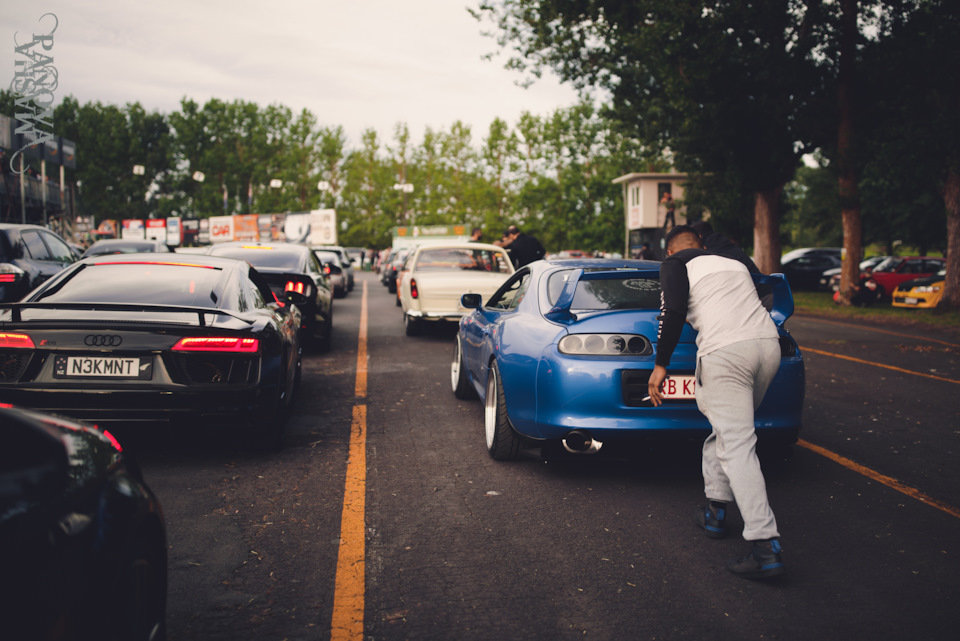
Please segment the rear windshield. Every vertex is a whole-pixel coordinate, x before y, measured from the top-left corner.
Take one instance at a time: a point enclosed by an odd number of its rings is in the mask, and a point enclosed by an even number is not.
[[[221,269],[195,266],[139,263],[129,264],[111,264],[89,265],[75,272],[71,278],[39,300],[43,302],[77,302],[138,303],[210,307],[219,303],[220,283],[223,273]]]
[[[243,260],[248,262],[258,269],[268,269],[290,271],[301,271],[301,256],[296,253],[267,249],[254,248],[250,249],[239,247],[214,250],[211,254]]]
[[[634,278],[626,277],[603,280],[579,281],[571,309],[577,310],[659,309],[661,303],[660,294],[661,290],[659,279]],[[573,271],[564,270],[550,275],[547,286],[547,294],[550,305],[555,304],[568,278],[572,275]]]
[[[421,250],[414,269],[421,271],[439,271],[462,270],[481,271],[506,274],[511,273],[504,254],[490,250],[484,249],[449,248]]]

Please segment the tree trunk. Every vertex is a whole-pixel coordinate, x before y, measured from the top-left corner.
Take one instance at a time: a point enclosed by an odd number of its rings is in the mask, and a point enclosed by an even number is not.
[[[839,115],[838,140],[839,176],[838,187],[842,218],[844,255],[842,264],[839,303],[849,306],[860,278],[859,264],[862,259],[862,234],[861,211],[857,181],[858,177],[854,149],[855,145],[854,64],[856,53],[858,0],[843,0],[838,87]]]
[[[780,185],[771,189],[757,192],[755,196],[754,223],[754,248],[755,252],[754,261],[761,272],[768,274],[780,271],[780,261],[781,249],[779,239],[779,209],[780,199],[784,186]]]
[[[945,288],[938,309],[951,311],[960,309],[960,173],[956,167],[950,167],[948,171],[944,191],[944,199],[947,216],[947,252]]]

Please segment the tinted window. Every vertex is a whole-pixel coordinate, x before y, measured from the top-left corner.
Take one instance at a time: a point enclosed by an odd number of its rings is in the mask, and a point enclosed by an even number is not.
[[[509,273],[509,268],[503,253],[482,249],[439,248],[421,251],[415,268],[419,271],[438,271],[461,270],[484,271],[498,273]]]
[[[624,277],[612,279],[582,281],[578,283],[571,309],[584,310],[654,309],[659,309],[661,301],[660,283],[658,279]],[[572,272],[565,270],[551,275],[547,287],[547,295],[551,306],[555,303]]]
[[[487,303],[487,307],[503,310],[508,310],[515,309],[522,300],[529,286],[531,279],[529,272],[523,272],[517,276],[510,279]]]
[[[219,284],[222,278],[222,271],[218,268],[154,264],[102,264],[88,266],[73,273],[69,279],[43,297],[42,301],[71,302],[143,303],[167,305],[182,305],[207,307],[219,305],[222,294]]]
[[[28,256],[36,260],[51,260],[48,250],[41,238],[38,231],[30,230],[21,233],[21,239],[26,249]]]
[[[43,232],[41,234],[49,250],[52,259],[59,262],[68,263],[72,263],[74,259],[73,253],[68,245],[54,234]]]

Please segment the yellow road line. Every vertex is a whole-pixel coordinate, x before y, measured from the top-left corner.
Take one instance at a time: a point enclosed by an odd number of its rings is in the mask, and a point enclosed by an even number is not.
[[[824,319],[819,317],[802,314],[795,314],[795,316],[808,320],[858,329],[876,333],[880,333],[922,341],[939,343],[951,347],[960,347],[958,343],[946,341],[925,336],[920,336],[898,332],[838,321]]]
[[[915,371],[905,369],[889,365],[878,363],[857,358],[824,351],[808,347],[801,346],[801,352],[806,353],[808,352],[837,358],[859,363],[878,367],[908,374],[956,384],[960,384],[960,380],[952,379]]]
[[[364,633],[365,591],[365,502],[367,405],[358,403],[354,406],[341,522],[340,544],[336,574],[330,641],[362,641]],[[365,398],[367,389],[367,282],[363,282],[356,383],[355,391],[357,398]]]
[[[365,398],[367,393],[367,326],[368,322],[367,293],[367,282],[365,281],[363,285],[361,310],[357,360],[356,369],[357,369],[355,391],[355,396],[359,398]]]
[[[894,489],[908,496],[945,512],[960,519],[960,509],[954,507],[926,495],[914,488],[905,485],[893,478],[884,475],[821,447],[800,439],[797,444],[836,462],[849,469]]]

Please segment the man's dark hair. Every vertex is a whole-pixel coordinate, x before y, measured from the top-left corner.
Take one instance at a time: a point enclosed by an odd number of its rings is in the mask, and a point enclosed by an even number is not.
[[[520,233],[520,229],[515,225],[510,225],[507,229],[504,235],[508,236],[513,234],[517,234]]]
[[[684,235],[691,235],[696,238],[698,244],[702,245],[702,241],[700,236],[694,228],[688,225],[679,225],[672,228],[667,234],[665,238],[665,245],[667,249],[670,249],[675,239]]]

